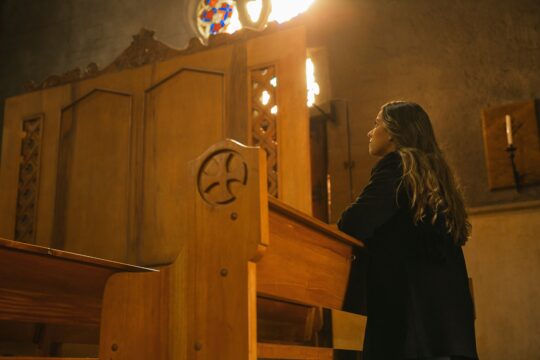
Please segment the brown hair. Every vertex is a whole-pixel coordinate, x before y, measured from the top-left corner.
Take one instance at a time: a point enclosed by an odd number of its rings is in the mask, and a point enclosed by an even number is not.
[[[447,232],[451,235],[455,244],[462,245],[469,239],[471,229],[461,193],[457,185],[453,175],[436,141],[431,122],[427,114],[421,106],[415,103],[402,101],[392,101],[382,106],[382,117],[383,125],[391,137],[401,158],[403,166],[403,175],[400,186],[404,186],[409,196],[411,209],[413,209],[413,219],[416,224],[429,216],[432,224],[436,222],[438,217],[443,215]]]

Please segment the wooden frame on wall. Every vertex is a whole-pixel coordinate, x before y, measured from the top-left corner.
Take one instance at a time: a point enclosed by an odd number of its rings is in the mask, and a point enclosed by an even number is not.
[[[506,129],[506,116],[508,115],[512,118],[513,141],[515,148],[515,164],[520,176],[520,186],[527,186],[540,184],[540,106],[540,100],[530,100],[491,107],[482,110],[482,123],[487,172],[490,191],[516,187],[511,161],[509,156]]]

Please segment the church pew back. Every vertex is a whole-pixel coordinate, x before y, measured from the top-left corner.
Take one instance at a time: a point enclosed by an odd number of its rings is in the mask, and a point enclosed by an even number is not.
[[[153,271],[150,269],[86,256],[0,238],[0,297],[0,320],[57,324],[98,326],[100,320],[101,306],[101,300],[106,281],[114,272],[127,271]]]
[[[361,242],[338,231],[332,227],[293,208],[274,198],[269,197],[269,246],[264,256],[257,264],[257,292],[264,295],[291,300],[306,304],[336,309],[340,309],[343,303],[348,277],[353,246],[362,246]]]

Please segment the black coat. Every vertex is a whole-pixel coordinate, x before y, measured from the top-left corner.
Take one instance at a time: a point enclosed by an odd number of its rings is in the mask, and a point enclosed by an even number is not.
[[[474,327],[474,312],[463,253],[460,246],[455,246],[444,228],[444,218],[439,215],[439,220],[434,226],[427,221],[414,225],[407,194],[403,187],[398,187],[402,174],[401,158],[397,152],[391,152],[382,158],[372,170],[370,182],[352,205],[344,211],[338,225],[340,230],[365,242],[368,250],[356,250],[356,258],[352,264],[344,310],[364,314],[366,304],[368,317],[363,356],[364,360],[387,360],[430,357],[451,355],[477,358]]]

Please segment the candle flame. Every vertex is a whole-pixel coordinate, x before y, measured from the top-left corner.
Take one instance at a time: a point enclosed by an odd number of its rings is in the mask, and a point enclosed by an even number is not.
[[[307,58],[306,63],[306,78],[308,94],[307,95],[307,104],[310,108],[315,102],[316,95],[320,95],[320,89],[319,85],[316,81],[315,76],[315,68],[313,62],[311,58]]]

